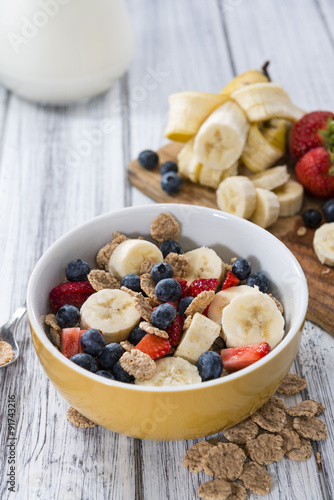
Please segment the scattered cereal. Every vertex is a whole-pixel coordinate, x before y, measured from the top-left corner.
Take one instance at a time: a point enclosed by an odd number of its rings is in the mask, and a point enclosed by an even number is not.
[[[268,494],[272,485],[272,480],[270,475],[265,468],[258,464],[254,462],[246,462],[243,467],[243,471],[239,479],[244,483],[245,487],[253,492],[258,495],[264,495]]]
[[[312,447],[310,441],[302,438],[301,440],[301,444],[300,448],[291,450],[286,453],[286,456],[290,459],[298,461],[305,461],[309,459],[311,457],[312,453]]]
[[[212,301],[215,295],[215,291],[203,291],[196,296],[189,305],[185,311],[185,315],[188,316],[192,316],[197,312],[201,314],[204,312],[207,307]]]
[[[164,260],[167,263],[172,267],[174,275],[174,277],[179,278],[183,278],[185,277],[190,266],[190,262],[188,258],[184,255],[177,254],[177,253],[172,252],[168,254]]]
[[[297,231],[297,235],[299,236],[303,236],[305,235],[307,231],[305,227],[301,226],[303,227],[300,227]]]
[[[246,458],[244,451],[240,447],[233,443],[224,443],[220,442],[210,450],[208,454],[202,459],[203,467],[205,473],[210,476],[217,476],[229,481],[233,481],[239,477],[243,469],[243,464]]]
[[[47,314],[45,318],[45,324],[49,326],[55,330],[59,332],[61,331],[61,327],[58,325],[55,314]]]
[[[155,294],[155,288],[156,284],[155,282],[149,273],[145,273],[140,276],[140,282],[141,288],[146,294],[149,298],[151,300],[152,300],[155,305],[161,304],[161,303],[157,298]]]
[[[234,443],[239,444],[244,444],[248,441],[254,439],[258,435],[259,429],[257,425],[249,417],[247,419],[232,427],[224,431],[224,435],[227,440]]]
[[[231,483],[229,483],[223,479],[219,478],[207,482],[200,485],[198,489],[198,493],[199,497],[205,500],[227,500],[232,492],[232,488]]]
[[[95,423],[87,418],[75,409],[74,407],[70,406],[67,411],[67,420],[75,425],[75,427],[85,428],[98,426]]]
[[[261,465],[268,465],[274,462],[278,462],[284,457],[284,452],[282,448],[283,444],[283,438],[279,435],[275,435],[266,433],[262,434],[255,439],[247,442],[246,447],[247,452],[251,459]]]
[[[289,416],[294,417],[304,416],[309,417],[315,416],[315,415],[323,413],[324,409],[324,408],[321,404],[316,402],[312,400],[307,400],[301,402],[295,406],[292,406],[286,409],[286,412]]]
[[[310,439],[316,441],[323,440],[327,438],[327,432],[326,425],[319,418],[312,416],[314,417],[298,417],[293,420],[293,427],[299,435],[307,439]]]
[[[123,369],[128,373],[133,376],[140,381],[147,380],[151,379],[156,369],[156,365],[153,359],[148,355],[144,353],[137,349],[132,349],[131,352],[126,352],[122,355],[120,359],[120,363]]]
[[[88,280],[95,291],[99,291],[105,289],[120,289],[120,282],[117,278],[113,276],[108,272],[101,270],[95,269],[90,272],[87,277]]]
[[[316,456],[316,461],[318,468],[319,472],[322,468],[321,452],[320,454],[319,450],[317,453],[316,451],[315,458]]]
[[[180,235],[180,225],[170,213],[166,212],[161,214],[153,220],[150,229],[150,233],[153,239],[160,243],[166,240],[171,239],[177,241]]]
[[[192,321],[192,316],[188,316],[185,320],[183,326],[183,330],[187,330],[190,326]]]
[[[2,366],[6,364],[11,361],[14,357],[14,352],[11,345],[9,343],[0,340],[0,366]]]
[[[147,321],[150,321],[152,312],[152,307],[149,302],[141,293],[140,293],[135,296],[135,298],[134,303],[135,307],[139,313],[140,313],[142,318]]]
[[[307,387],[307,382],[296,374],[288,373],[281,383],[276,391],[280,394],[291,395],[296,394],[300,392]]]
[[[132,344],[127,340],[125,341],[121,341],[120,344],[123,348],[125,351],[129,352],[133,349],[135,349],[135,346]]]
[[[262,428],[271,432],[278,432],[282,430],[285,425],[286,421],[286,416],[284,411],[274,404],[270,402],[268,402],[265,404],[250,417],[253,421]]]
[[[289,452],[293,449],[299,449],[301,446],[301,441],[299,436],[294,430],[286,428],[285,428],[280,431],[280,435],[283,439],[283,443],[282,447],[285,453]]]
[[[277,307],[277,309],[281,312],[282,316],[284,314],[284,310],[283,306],[279,300],[274,297],[271,293],[267,294],[270,296],[275,303]]]
[[[165,331],[155,327],[151,324],[148,322],[141,322],[139,325],[140,328],[146,332],[150,334],[152,334],[162,338],[168,339],[169,337],[168,333]]]
[[[61,347],[61,336],[60,331],[53,329],[55,328],[50,327],[49,331],[48,336],[53,345],[59,349],[60,351]]]
[[[214,445],[209,442],[204,440],[192,445],[187,452],[183,460],[183,466],[189,469],[190,472],[195,473],[201,472],[203,469],[202,458],[205,457],[212,447]]]
[[[242,485],[235,482],[234,481],[231,485],[232,493],[228,496],[227,500],[244,500],[248,497],[247,496],[246,488]]]
[[[268,402],[272,403],[273,404],[279,408],[285,411],[286,407],[286,406],[283,400],[275,395],[271,397]]]
[[[150,273],[153,267],[156,263],[153,259],[149,258],[147,258],[141,263],[140,270],[140,274],[143,274]]]

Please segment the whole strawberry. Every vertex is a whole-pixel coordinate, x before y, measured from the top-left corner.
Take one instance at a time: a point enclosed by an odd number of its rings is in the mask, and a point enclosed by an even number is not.
[[[301,158],[306,153],[310,150],[322,146],[332,148],[333,144],[330,144],[334,129],[333,123],[334,117],[334,113],[327,111],[317,111],[306,114],[292,126],[289,143],[290,154],[297,159]]]
[[[296,164],[295,171],[298,182],[302,184],[307,192],[312,195],[321,198],[330,198],[334,196],[334,173],[333,156],[325,147],[318,147],[307,152]]]

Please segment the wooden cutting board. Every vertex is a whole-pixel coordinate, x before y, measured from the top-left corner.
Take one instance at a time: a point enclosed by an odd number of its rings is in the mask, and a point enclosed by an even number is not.
[[[309,291],[309,302],[307,318],[320,326],[334,337],[334,269],[323,265],[318,260],[313,249],[313,240],[314,230],[308,228],[305,236],[297,236],[297,229],[303,225],[302,218],[298,216],[281,218],[268,230],[283,242],[295,256],[302,267],[307,279]],[[181,203],[197,205],[217,209],[215,190],[185,180],[180,192],[175,195],[169,195],[161,189],[160,184],[161,176],[158,169],[154,171],[148,171],[141,167],[136,159],[128,165],[128,174],[131,184],[159,203]],[[183,145],[172,141],[158,151],[161,164],[169,160],[176,161],[176,157]],[[319,208],[322,204],[321,200],[312,199],[305,196],[303,209],[310,207]]]

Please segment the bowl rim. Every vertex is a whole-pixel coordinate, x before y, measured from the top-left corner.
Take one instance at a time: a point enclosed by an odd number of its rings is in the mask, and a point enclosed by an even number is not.
[[[51,244],[38,260],[31,274],[27,289],[27,310],[30,326],[46,349],[63,364],[92,380],[111,387],[126,389],[130,391],[166,393],[182,392],[192,390],[201,390],[218,385],[222,385],[239,378],[243,377],[268,363],[284,349],[302,328],[306,317],[308,302],[308,291],[306,277],[297,259],[287,247],[277,238],[268,231],[247,220],[219,210],[203,206],[174,203],[155,203],[121,208],[93,217],[69,230]],[[32,297],[38,281],[39,269],[54,251],[60,248],[64,242],[78,231],[83,230],[95,221],[102,221],[126,212],[145,212],[153,207],[159,207],[161,211],[168,211],[173,212],[174,207],[180,210],[184,208],[188,210],[193,208],[224,219],[231,220],[238,224],[245,225],[261,235],[265,234],[267,238],[280,247],[291,259],[300,278],[301,291],[300,295],[301,305],[294,323],[281,342],[268,354],[263,358],[250,366],[224,377],[209,381],[181,386],[143,386],[107,379],[88,371],[72,362],[68,359],[51,343],[39,321],[38,317],[32,303]]]

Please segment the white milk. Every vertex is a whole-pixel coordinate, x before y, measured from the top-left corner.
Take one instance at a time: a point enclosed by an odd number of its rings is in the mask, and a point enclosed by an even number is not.
[[[0,82],[23,97],[40,101],[63,103],[93,96],[105,91],[112,85],[113,81],[125,71],[133,55],[133,37],[124,0],[0,0]]]

